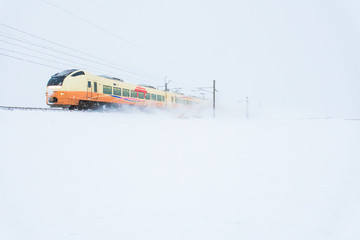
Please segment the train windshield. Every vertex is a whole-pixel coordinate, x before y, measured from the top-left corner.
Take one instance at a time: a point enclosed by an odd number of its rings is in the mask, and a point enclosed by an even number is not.
[[[75,71],[78,71],[75,69],[71,69],[73,70],[66,70],[62,72],[54,74],[50,79],[48,82],[47,86],[62,86],[64,79],[70,74]]]

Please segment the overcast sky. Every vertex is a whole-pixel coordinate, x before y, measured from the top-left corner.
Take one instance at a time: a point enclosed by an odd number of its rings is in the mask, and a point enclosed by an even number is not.
[[[169,88],[182,88],[183,92],[197,94],[191,91],[197,87],[211,87],[213,78],[217,81],[219,102],[234,104],[248,96],[253,107],[260,107],[269,112],[280,112],[285,115],[301,117],[360,117],[359,75],[360,3],[354,0],[308,0],[294,1],[276,0],[272,1],[260,0],[234,1],[188,0],[149,1],[141,0],[124,1],[108,0],[97,1],[57,0],[0,0],[0,68],[1,72],[0,105],[45,106],[45,87],[50,76],[56,72],[70,68],[81,68],[96,74],[111,74],[132,82],[163,86],[165,75],[170,82]],[[35,37],[40,37],[77,50],[73,52]],[[9,57],[10,56],[46,65],[45,66]],[[117,69],[105,67],[111,63],[116,65]],[[88,62],[75,57],[81,57],[94,61]]]

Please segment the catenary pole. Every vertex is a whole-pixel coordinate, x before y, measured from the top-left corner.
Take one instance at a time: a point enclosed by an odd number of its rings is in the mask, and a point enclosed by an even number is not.
[[[215,119],[215,90],[216,92],[215,85],[215,80],[213,80],[213,116]]]
[[[249,116],[248,105],[249,101],[247,95],[246,98],[246,117],[248,120]]]
[[[166,75],[164,79],[165,85],[165,92],[169,91],[168,90],[168,84],[166,80],[167,80],[167,76]]]

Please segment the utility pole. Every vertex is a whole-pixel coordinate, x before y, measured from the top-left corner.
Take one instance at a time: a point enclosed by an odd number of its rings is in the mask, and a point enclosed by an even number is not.
[[[215,84],[215,80],[213,80],[213,116],[215,119],[215,90],[216,92]]]
[[[164,79],[165,85],[165,92],[168,91],[168,86],[167,88],[168,84],[166,81],[167,77],[166,75]]]
[[[168,85],[171,81],[172,80],[166,81],[167,77],[166,75],[164,80],[165,82],[165,92],[168,92],[169,91],[168,86]]]
[[[249,101],[247,95],[246,98],[246,116],[247,120],[249,117],[248,104]]]

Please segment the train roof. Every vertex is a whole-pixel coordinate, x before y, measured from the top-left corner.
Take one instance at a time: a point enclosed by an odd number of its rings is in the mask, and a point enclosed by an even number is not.
[[[124,82],[124,80],[118,78],[105,75],[99,75],[99,77],[107,78],[108,79],[115,80],[119,81]]]
[[[74,72],[80,70],[78,69],[71,69],[69,70],[65,70],[61,72],[57,73],[51,76],[54,77],[65,77]]]
[[[156,89],[154,86],[142,84],[139,84],[139,86],[140,86],[148,88]]]

